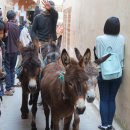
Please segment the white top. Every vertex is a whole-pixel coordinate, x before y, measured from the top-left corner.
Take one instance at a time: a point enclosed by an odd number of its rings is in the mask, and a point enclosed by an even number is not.
[[[124,36],[120,35],[109,35],[103,34],[105,35],[98,36],[96,39],[96,54],[98,58],[100,58],[104,55],[106,48],[108,48],[110,45],[112,48],[112,52],[118,54],[120,62],[121,62],[121,65],[123,68],[124,64],[124,46],[125,40]]]
[[[27,47],[28,46],[30,42],[32,42],[29,32],[27,28],[28,27],[24,27],[21,32],[20,35],[20,40],[23,44],[24,47]]]

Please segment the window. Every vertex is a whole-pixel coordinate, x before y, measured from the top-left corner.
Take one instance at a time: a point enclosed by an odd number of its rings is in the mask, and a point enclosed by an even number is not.
[[[64,27],[63,40],[64,48],[65,46],[68,51],[70,47],[70,34],[71,20],[71,8],[68,8],[64,10],[63,13],[64,17],[63,15],[64,23]]]

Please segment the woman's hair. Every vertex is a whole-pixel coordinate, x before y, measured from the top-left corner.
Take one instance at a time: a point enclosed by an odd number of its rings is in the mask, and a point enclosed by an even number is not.
[[[118,18],[116,17],[111,17],[107,19],[105,24],[104,27],[104,34],[117,35],[120,33],[120,22]]]
[[[5,28],[5,23],[4,25],[3,21],[0,20],[0,31],[4,30]]]

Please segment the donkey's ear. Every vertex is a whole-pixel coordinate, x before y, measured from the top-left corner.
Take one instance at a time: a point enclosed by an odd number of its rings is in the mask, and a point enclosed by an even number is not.
[[[19,40],[17,42],[18,51],[19,49],[20,53],[22,53],[24,49],[23,43]]]
[[[80,60],[80,65],[85,66],[86,66],[91,59],[91,52],[89,48],[87,48],[86,52],[85,52],[83,57],[81,61]]]
[[[63,36],[59,36],[59,38],[57,40],[57,47],[60,48],[61,47],[62,37]]]
[[[70,63],[70,58],[66,50],[67,49],[63,49],[62,53],[61,54],[61,60],[63,64],[66,69],[69,67]]]
[[[81,60],[82,58],[83,57],[78,49],[79,48],[74,48],[76,56],[79,62]]]

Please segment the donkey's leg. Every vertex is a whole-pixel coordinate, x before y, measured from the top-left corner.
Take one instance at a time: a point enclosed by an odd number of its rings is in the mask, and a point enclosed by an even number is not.
[[[27,119],[28,117],[29,110],[28,107],[28,93],[26,93],[22,88],[22,99],[21,112],[22,113],[21,116],[22,119]]]
[[[52,112],[53,116],[52,119],[53,123],[53,127],[54,129],[52,130],[59,130],[59,120],[61,119],[57,118],[57,115],[54,115]]]
[[[32,120],[31,127],[32,125],[32,130],[37,130],[36,125],[36,120],[34,119],[36,119],[37,105],[38,98],[39,94],[39,92],[34,93],[36,94],[32,94],[32,105],[33,103],[32,108]]]
[[[72,118],[72,114],[71,116],[64,118],[64,130],[69,130],[70,129],[70,125]]]
[[[74,113],[74,119],[73,126],[73,130],[79,130],[79,127],[80,119],[78,114],[75,110]]]
[[[55,129],[54,128],[53,123],[53,116],[51,111],[51,130]]]
[[[48,106],[44,101],[44,98],[42,102],[43,102],[43,104],[44,112],[46,120],[46,126],[45,130],[50,130],[49,127],[49,118],[50,110]]]

